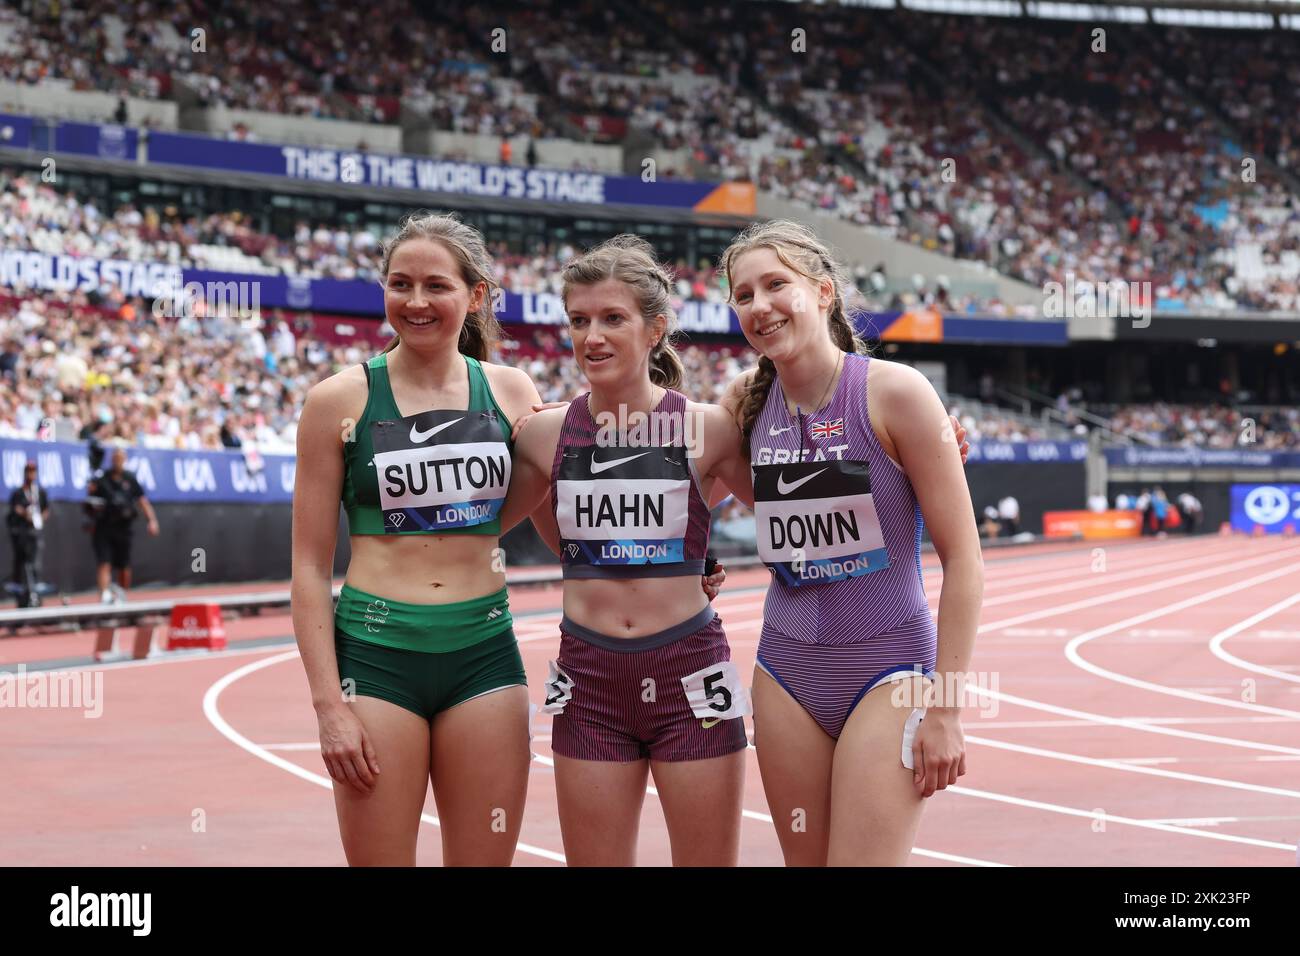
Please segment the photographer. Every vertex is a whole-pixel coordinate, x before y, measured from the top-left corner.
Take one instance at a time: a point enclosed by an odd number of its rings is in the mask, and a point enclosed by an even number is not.
[[[97,564],[97,585],[104,603],[123,603],[131,581],[130,558],[133,530],[132,525],[140,510],[144,511],[148,524],[148,534],[158,536],[159,528],[155,513],[135,476],[125,469],[126,450],[120,446],[113,449],[110,468],[94,476],[87,484],[87,509],[93,520],[93,543]],[[117,573],[117,585],[110,583],[110,565]]]
[[[12,582],[19,586],[17,606],[31,608],[40,606],[38,590],[43,534],[49,515],[48,495],[37,482],[37,465],[33,460],[25,464],[23,485],[12,493],[9,502],[10,509],[7,518],[13,553]]]

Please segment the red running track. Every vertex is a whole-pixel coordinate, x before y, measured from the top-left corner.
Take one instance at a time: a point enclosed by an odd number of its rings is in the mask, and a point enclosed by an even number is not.
[[[1296,865],[1300,813],[1300,544],[1292,539],[1201,538],[1009,548],[986,554],[986,603],[972,667],[985,692],[964,711],[969,770],[958,785],[929,799],[911,862],[917,865]],[[0,865],[343,865],[328,778],[319,757],[315,720],[285,614],[229,622],[230,651],[64,670],[102,684],[102,715],[90,720],[76,707],[0,707],[10,786],[0,821]],[[549,748],[549,718],[536,719],[534,765],[516,865],[555,865],[563,861]],[[559,590],[521,587],[511,594],[532,697],[536,699],[557,643]],[[743,674],[753,669],[767,571],[733,573],[717,605]],[[782,862],[751,749],[747,773],[741,857],[742,865],[775,865]],[[0,663],[84,656],[93,639],[88,633],[0,639]],[[638,861],[645,866],[669,863],[667,835],[658,803],[646,800]],[[418,858],[422,865],[441,861],[431,793]],[[941,576],[928,558],[926,589],[936,606]],[[284,637],[277,646],[240,647],[240,641]]]

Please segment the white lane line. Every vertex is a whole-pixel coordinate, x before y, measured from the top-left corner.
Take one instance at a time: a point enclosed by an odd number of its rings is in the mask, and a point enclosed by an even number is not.
[[[1031,590],[1024,590],[983,601],[982,607],[991,607],[1015,603],[1028,599],[1086,589],[1105,584],[1118,579],[1127,581],[1154,575],[1189,566],[1204,566],[1204,556],[1198,556],[1162,564],[1146,564],[1137,568],[1127,569],[1117,572],[1080,572],[1086,578],[1069,584]]]
[[[1201,572],[1179,576],[1162,582],[1109,592],[1100,596],[1042,610],[1030,612],[1015,617],[979,625],[977,633],[982,634],[1075,611],[1112,603],[1129,597],[1144,596],[1181,584],[1188,583],[1212,577],[1220,577],[1227,572],[1246,569],[1260,564],[1273,563],[1280,557],[1289,557],[1300,553],[1300,545],[1285,550],[1233,564],[1217,566]]]
[[[233,683],[254,672],[297,657],[297,649],[245,665],[225,675],[209,687],[203,698],[203,711],[208,720],[222,735],[245,751],[304,780],[315,784],[333,792],[333,782],[328,778],[305,769],[254,743],[234,729],[219,712],[218,701],[221,693]],[[555,862],[564,863],[566,858],[562,854],[519,841],[516,850]],[[436,826],[440,826],[438,819],[433,815],[421,812],[420,821]]]
[[[1102,810],[1098,812],[1017,797],[957,785],[948,787],[945,791],[987,800],[1099,821],[1226,842],[1236,843],[1285,851],[1294,854],[1297,849],[1295,845],[1175,826],[1106,813]]]
[[[1244,660],[1223,649],[1224,642],[1229,638],[1295,604],[1300,601],[1299,592],[1218,633],[1209,641],[1209,649],[1214,655],[1227,662],[1240,668],[1278,678],[1287,681],[1300,683],[1300,675]]]
[[[273,645],[266,645],[250,648],[236,647],[218,651],[199,650],[170,652],[165,656],[136,660],[93,662],[51,668],[47,671],[116,670],[158,666],[158,665],[220,660],[229,657],[278,652],[286,642],[278,642]],[[46,667],[39,670],[28,670],[29,674],[47,672]],[[22,662],[11,662],[15,667]],[[286,640],[292,643],[292,637]]]
[[[1035,710],[1051,713],[1099,724],[1122,727],[1139,731],[1269,752],[1296,755],[1300,755],[1300,748],[1296,748],[1201,733],[1146,722],[1142,719],[1109,716],[1063,707],[988,689],[972,683],[967,685],[967,692]]]
[[[1147,819],[1147,822],[1168,824],[1172,825],[1201,827],[1202,826],[1215,826],[1221,823],[1229,822],[1233,823],[1245,820],[1276,819],[1279,818],[1251,818],[1229,817],[1205,817],[1203,818],[1179,818]]]
[[[1260,713],[1300,718],[1300,711],[1278,708],[1241,700],[1219,697],[1144,680],[1104,668],[1084,659],[1078,649],[1090,641],[1115,631],[1209,602],[1268,581],[1300,572],[1300,564],[1292,564],[1279,569],[1242,580],[1104,627],[1093,629],[1072,639],[1064,649],[1065,657],[1076,667],[1107,680],[1149,691],[1175,697]]]
[[[1294,718],[1263,716],[1250,716],[1246,717],[1234,716],[1214,717],[1128,717],[1123,719],[1141,723],[1161,725],[1176,725],[1209,724],[1214,725],[1240,723],[1292,723]],[[1091,720],[1058,719],[1054,720],[997,721],[978,723],[979,728],[984,730],[1081,728],[1097,729],[1101,725]]]
[[[1001,590],[1008,587],[1081,576],[1123,576],[1137,569],[1144,569],[1150,566],[1151,555],[1136,550],[1119,553],[1118,558],[1132,557],[1134,561],[1111,559],[1107,561],[1107,570],[1103,572],[1092,572],[1093,552],[1102,546],[1083,548],[1066,552],[1059,552],[1054,556],[1073,561],[1075,565],[1051,571],[1015,576],[1004,574],[1011,568],[1002,568],[990,571],[986,562],[986,590]],[[1202,544],[1189,542],[1185,545],[1158,556],[1162,561],[1193,553],[1200,554],[1204,550]],[[927,574],[936,577],[941,576],[941,566],[926,570]],[[1247,553],[1251,548],[1231,548],[1232,553]],[[1046,561],[1053,556],[1043,555],[1038,560]]]
[[[1005,867],[1010,865],[990,861],[944,853],[939,851],[931,851],[914,847],[911,852],[917,855],[975,866],[990,867]],[[742,818],[759,821],[774,825],[773,820],[769,815],[746,809],[742,809]],[[554,768],[554,762],[551,758],[535,754],[534,759],[546,766]],[[658,791],[653,785],[649,785],[645,788],[647,793],[658,798]],[[752,743],[747,750],[754,751]]]
[[[1199,826],[1204,825],[1211,826],[1226,822],[1279,822],[1300,820],[1300,816],[1291,815],[1274,816],[1228,816],[1189,818],[1148,819],[1148,822],[1156,822],[1183,825]]]
[[[1160,769],[1146,764],[1177,762],[1178,758],[1165,757],[1104,759],[1015,744],[968,734],[964,740],[998,749],[1079,764],[1233,789],[1291,798],[1300,800],[1300,791],[1248,783],[1227,779]]]

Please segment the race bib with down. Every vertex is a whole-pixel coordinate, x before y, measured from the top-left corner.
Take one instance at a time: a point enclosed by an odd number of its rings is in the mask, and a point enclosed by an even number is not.
[[[694,715],[706,720],[718,720],[738,718],[753,713],[749,694],[741,682],[739,674],[733,662],[723,661],[704,668],[682,679],[688,703]]]
[[[838,581],[888,568],[890,563],[872,493],[867,461],[828,460],[753,466],[757,542],[760,557],[784,583],[795,586]]]
[[[435,532],[474,526],[495,520],[503,505],[511,476],[511,455],[502,433],[497,411],[434,410],[394,421],[378,421],[372,425],[374,460],[385,533]]]
[[[557,523],[561,539],[561,558],[566,565],[633,565],[683,562],[689,518],[691,478],[684,449],[669,447],[587,447],[565,448],[554,488]]]

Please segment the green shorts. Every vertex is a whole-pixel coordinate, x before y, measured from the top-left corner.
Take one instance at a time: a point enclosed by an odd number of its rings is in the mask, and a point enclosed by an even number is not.
[[[511,629],[513,621],[505,588],[486,596],[448,604],[409,604],[379,597],[344,584],[335,609],[335,630],[359,640],[392,648],[425,653],[442,653],[463,649]]]
[[[381,599],[344,585],[335,614],[335,650],[344,693],[386,700],[429,720],[437,714],[473,698],[511,686],[527,684],[504,589],[495,595],[447,605],[413,605]]]

